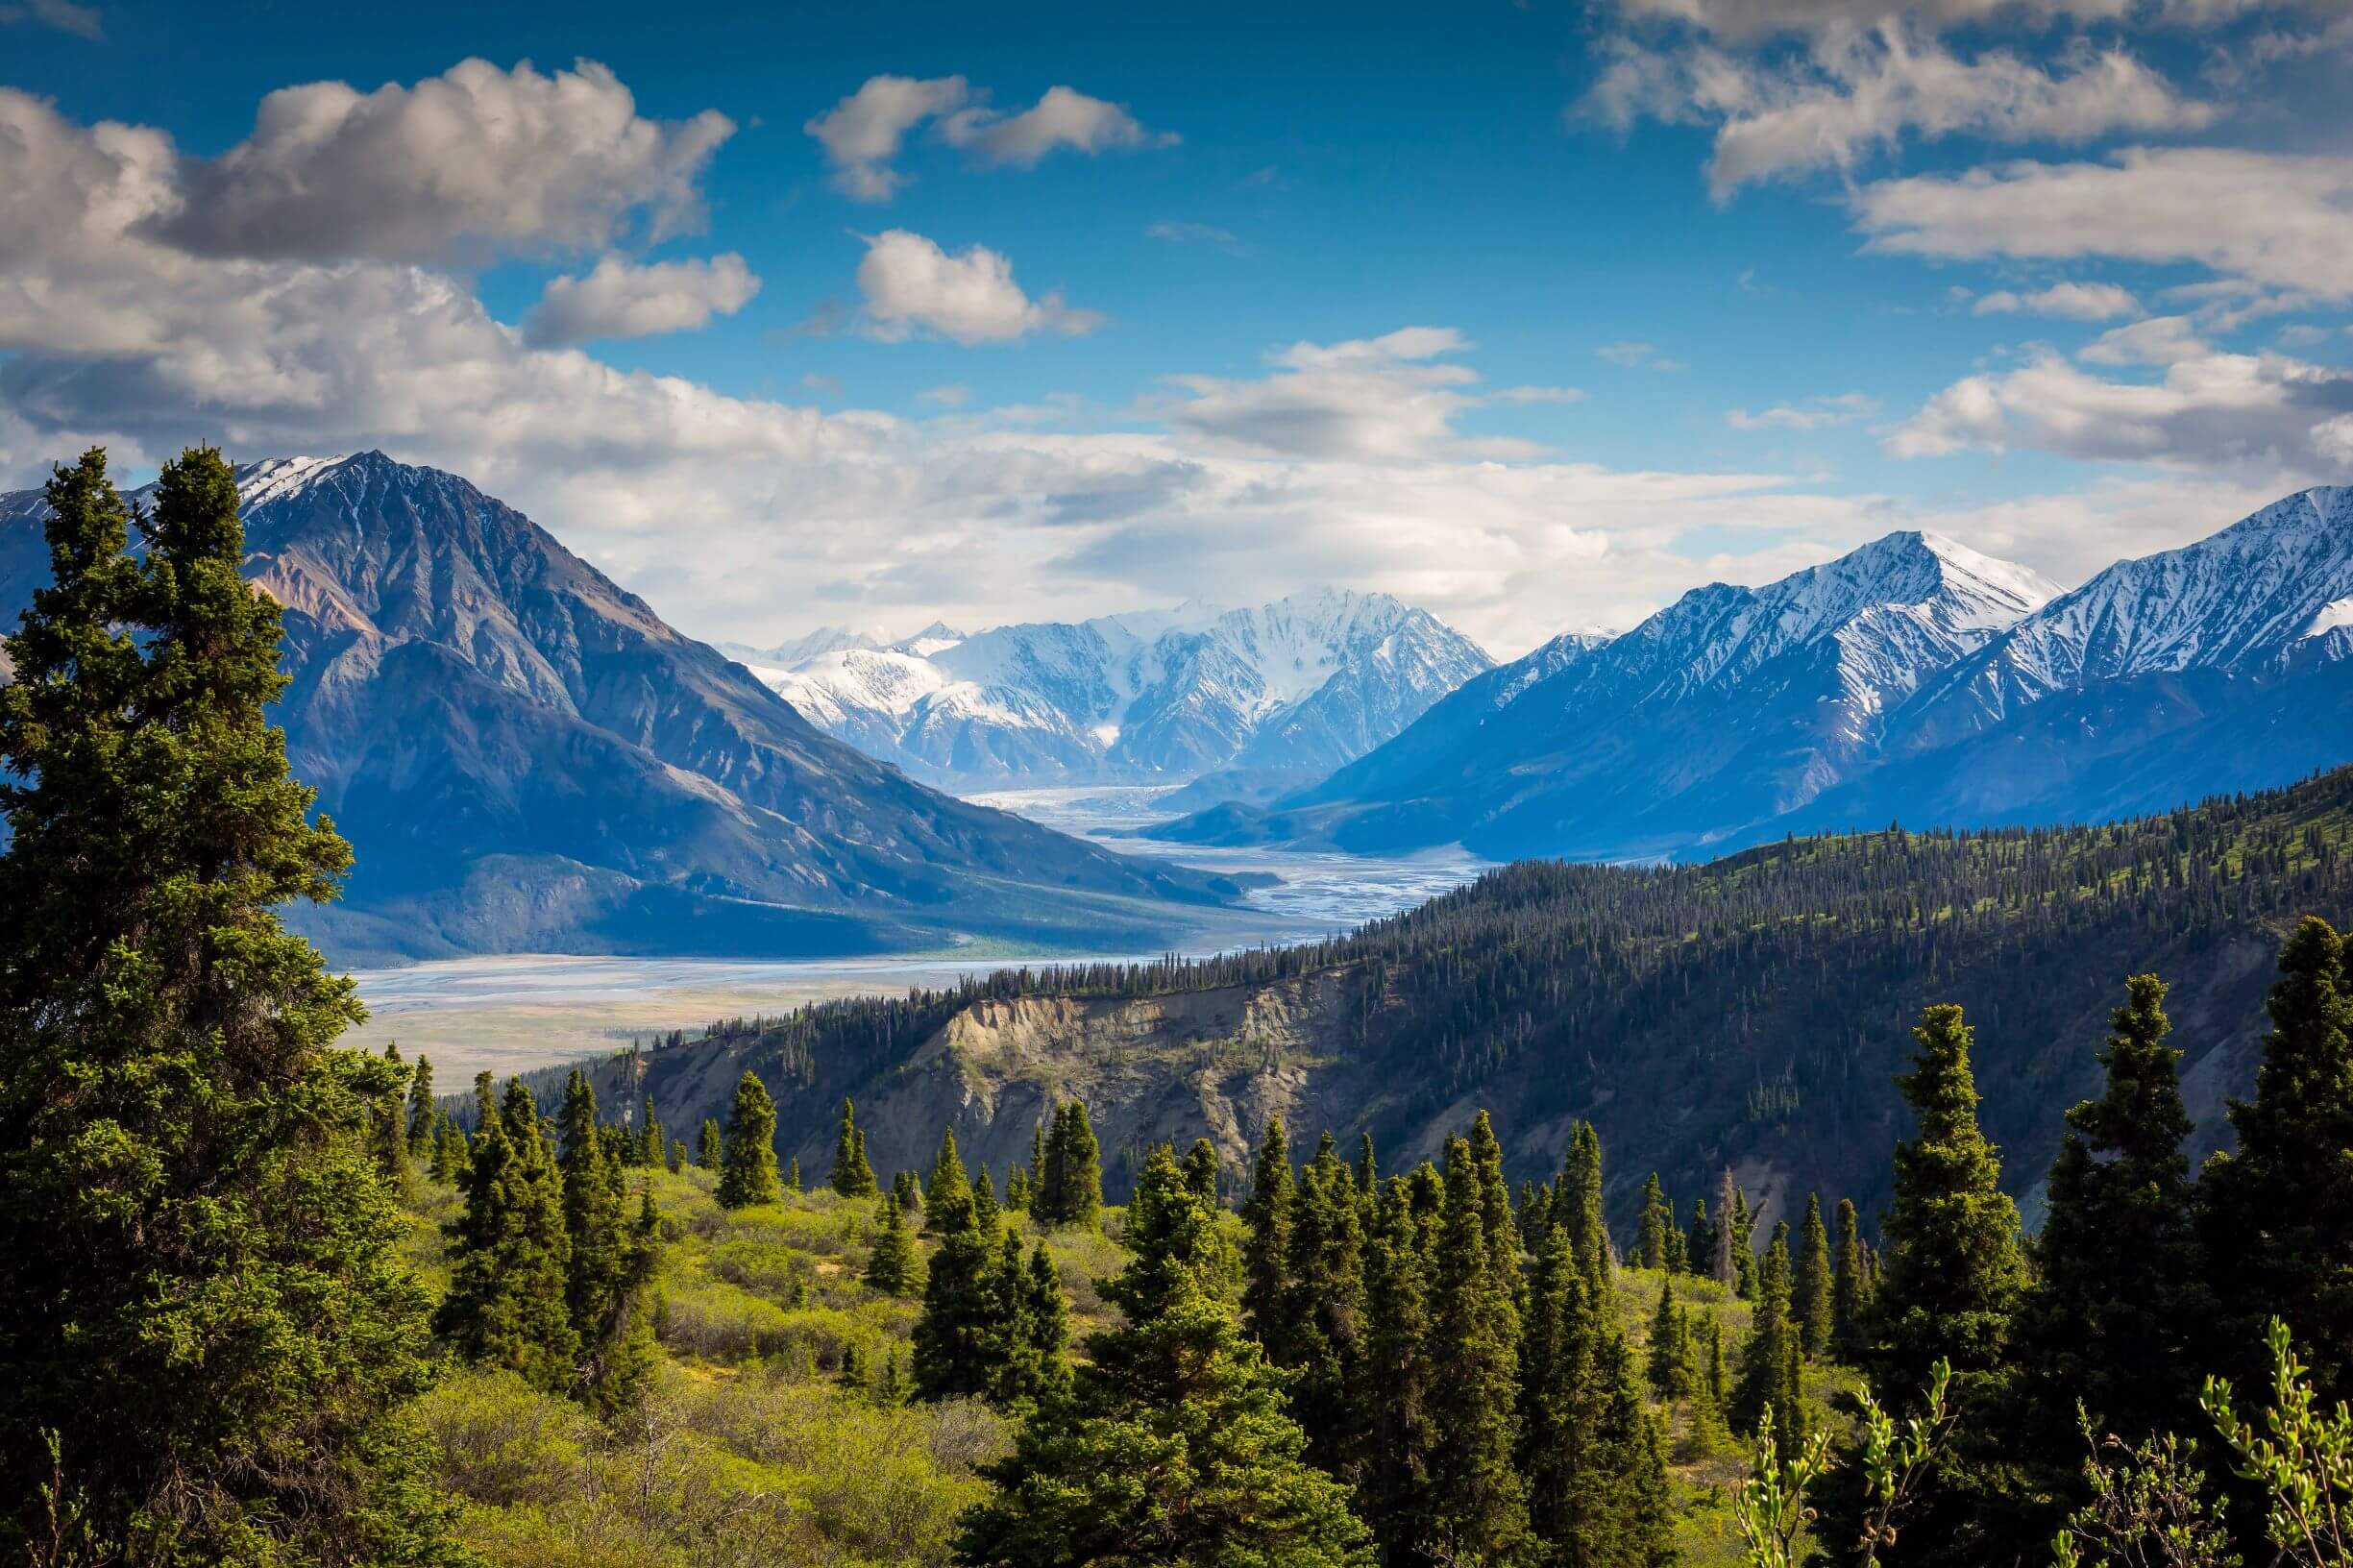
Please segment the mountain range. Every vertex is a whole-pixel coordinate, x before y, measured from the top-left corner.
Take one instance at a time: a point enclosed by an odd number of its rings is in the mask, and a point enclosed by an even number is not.
[[[1930,533],[1900,532],[1761,588],[1708,584],[1611,640],[1562,639],[1474,681],[1388,742],[1318,781],[1261,805],[1229,802],[1148,830],[1158,838],[1203,844],[1313,842],[1367,853],[1455,842],[1491,857],[1685,858],[1796,832],[1902,822],[1974,826],[2105,819],[2300,778],[2353,753],[2353,492],[2322,487],[2292,495],[2198,544],[2112,566],[2073,592]]]
[[[1493,661],[1474,644],[1433,616],[1384,595],[1327,590],[1243,610],[1190,604],[1172,610],[1001,626],[968,635],[938,624],[897,643],[829,627],[775,649],[727,649],[821,729],[925,780],[964,790],[1020,785],[1189,781],[1212,772],[1309,782],[1387,740]]]
[[[930,790],[816,728],[735,661],[679,632],[527,518],[456,476],[370,453],[272,459],[240,467],[249,577],[284,607],[286,691],[277,709],[293,769],[354,845],[357,863],[341,904],[293,914],[342,963],[519,950],[795,955],[943,946],[977,934],[1047,944],[1157,943],[1177,926],[1180,909],[1237,898],[1238,884],[1168,865],[1137,861]],[[0,612],[10,623],[49,573],[38,491],[0,496]]]

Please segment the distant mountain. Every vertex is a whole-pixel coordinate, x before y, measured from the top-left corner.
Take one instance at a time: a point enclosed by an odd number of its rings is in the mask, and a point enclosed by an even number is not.
[[[1004,626],[968,636],[940,625],[889,647],[843,646],[791,664],[747,659],[751,670],[820,728],[923,778],[967,788],[1024,783],[1180,781],[1213,771],[1317,777],[1392,736],[1491,662],[1480,649],[1432,616],[1385,595],[1326,591],[1243,611],[1190,605],[1171,611]]]
[[[1616,639],[1562,638],[1471,686],[1389,742],[1313,787],[1264,807],[1265,836],[1322,838],[1348,849],[1394,849],[1456,841],[1498,859],[1535,853],[1605,858],[1672,855],[1719,842],[1809,801],[1877,747],[1887,714],[1937,673],[1978,649],[2058,592],[2036,575],[1931,534],[1905,531],[1758,589],[1718,584],[1697,589]],[[1171,823],[1157,836],[1230,844],[1251,836],[1247,808],[1229,808],[1215,821]]]
[[[765,649],[746,644],[722,641],[711,644],[719,651],[748,666],[789,669],[827,653],[847,649],[884,647],[885,640],[875,633],[836,626],[824,626],[787,642]]]
[[[1157,838],[1219,845],[1293,839],[1374,851],[1457,841],[1489,856],[1681,857],[1805,831],[1906,824],[1995,825],[2101,820],[2294,780],[2353,755],[2353,489],[2321,487],[2292,496],[2195,545],[2115,565],[2071,593],[1931,534],[1899,533],[1763,588],[1702,587],[1605,646],[1559,650],[1553,670],[1499,669],[1329,779],[1263,803],[1231,803],[1149,830]]]
[[[349,458],[280,458],[241,468],[250,577],[284,606],[289,690],[278,709],[293,767],[356,847],[356,868],[343,904],[300,918],[345,961],[519,949],[790,955],[941,945],[972,932],[1086,947],[1149,942],[1171,927],[1175,904],[1217,902],[1238,890],[1198,873],[1117,857],[1017,818],[941,796],[814,728],[738,664],[680,633],[527,519],[456,476],[367,453]],[[10,622],[48,573],[38,494],[0,496],[0,611]]]
[[[2061,819],[2095,820],[2170,807],[2206,795],[2278,785],[2353,757],[2353,487],[2321,487],[2290,496],[2199,543],[2112,566],[1940,674],[1891,718],[1880,762],[1809,803],[1792,824],[1802,827],[1904,821],[2011,823]]]

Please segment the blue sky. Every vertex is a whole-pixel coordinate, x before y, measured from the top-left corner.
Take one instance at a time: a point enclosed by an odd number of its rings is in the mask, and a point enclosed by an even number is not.
[[[1509,654],[1565,626],[1625,624],[1700,580],[1768,578],[1898,527],[1932,527],[2073,582],[2109,559],[2196,538],[2286,489],[2353,473],[2353,22],[2342,0],[1603,0],[1588,5],[1104,8],[595,6],[209,7],[0,0],[0,484],[29,484],[60,453],[103,439],[134,474],[191,438],[247,456],[371,446],[458,470],[525,508],[692,631],[763,641],[828,621],[889,628],[1114,611],[1194,597],[1247,603],[1321,582],[1398,591]]]

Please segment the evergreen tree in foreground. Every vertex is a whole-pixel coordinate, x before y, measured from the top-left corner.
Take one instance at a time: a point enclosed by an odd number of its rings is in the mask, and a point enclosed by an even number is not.
[[[2025,1431],[2048,1485],[2072,1493],[2084,1454],[2075,1412],[2080,1400],[2101,1433],[2116,1433],[2132,1445],[2164,1430],[2193,1431],[2198,1412],[2188,1339],[2192,1245],[2189,1169],[2182,1146],[2193,1127],[2177,1085],[2178,1051],[2166,1042],[2170,1026],[2162,1007],[2168,987],[2153,973],[2129,978],[2126,1004],[2115,1010],[2102,1058],[2106,1092],[2066,1112],[2068,1130],[2048,1176],[2048,1213],[2036,1246],[2037,1281],[2016,1322]]]
[[[1436,1448],[1430,1457],[1427,1508],[1411,1545],[1422,1554],[1454,1560],[1518,1561],[1530,1546],[1525,1482],[1515,1467],[1520,1325],[1514,1302],[1514,1279],[1500,1272],[1485,1233],[1481,1174],[1470,1142],[1458,1137],[1448,1145],[1443,1212],[1434,1261],[1430,1315],[1430,1372]],[[1555,1226],[1552,1236],[1568,1238],[1567,1227]]]
[[[1310,1568],[1367,1562],[1366,1531],[1348,1509],[1348,1489],[1304,1460],[1305,1436],[1285,1411],[1281,1378],[1240,1332],[1206,1272],[1221,1266],[1216,1215],[1188,1187],[1171,1150],[1162,1145],[1148,1158],[1128,1212],[1129,1264],[1101,1289],[1125,1314],[1123,1327],[1093,1335],[1069,1398],[1054,1400],[1021,1428],[1014,1454],[983,1470],[998,1491],[965,1515],[956,1549],[960,1562],[991,1568],[1057,1568],[1073,1563],[1260,1564]]]
[[[2237,1136],[2237,1152],[2211,1162],[2197,1185],[2204,1272],[2217,1295],[2218,1335],[2209,1349],[2209,1363],[2260,1386],[2261,1325],[2271,1314],[2284,1319],[2300,1352],[2310,1358],[2313,1383],[2321,1401],[2353,1400],[2353,984],[2343,939],[2322,919],[2307,917],[2285,943],[2277,961],[2281,976],[2267,1000],[2271,1024],[2252,1101],[2233,1101],[2228,1112]]]
[[[1818,1195],[1809,1193],[1799,1249],[1794,1258],[1792,1311],[1798,1323],[1802,1350],[1808,1360],[1821,1359],[1828,1353],[1835,1326],[1834,1295],[1835,1287],[1828,1238]]]
[[[1851,1200],[1842,1199],[1837,1210],[1832,1292],[1832,1343],[1842,1358],[1851,1358],[1858,1341],[1863,1316],[1870,1303],[1861,1247],[1857,1213]]]
[[[873,1196],[877,1190],[875,1175],[866,1157],[863,1133],[856,1127],[853,1103],[846,1097],[843,1106],[833,1164],[827,1183],[838,1195],[853,1198]]]
[[[1740,1376],[1733,1393],[1731,1412],[1736,1429],[1745,1433],[1756,1431],[1760,1422],[1769,1422],[1780,1453],[1801,1453],[1806,1427],[1802,1391],[1802,1328],[1792,1315],[1792,1265],[1784,1227],[1776,1233],[1760,1268],[1751,1334],[1744,1347]]]
[[[406,1138],[407,1151],[412,1158],[425,1159],[430,1152],[437,1115],[433,1098],[431,1065],[422,1053],[418,1058],[409,1082]]]
[[[1271,1360],[1287,1364],[1290,1353],[1281,1342],[1287,1288],[1295,1185],[1284,1121],[1277,1115],[1270,1117],[1255,1162],[1252,1190],[1241,1211],[1247,1234],[1243,1245],[1244,1281],[1241,1304],[1245,1321]]]
[[[1074,1100],[1058,1105],[1043,1151],[1042,1203],[1033,1200],[1033,1214],[1046,1224],[1092,1229],[1099,1227],[1102,1194],[1099,1146],[1083,1102]]]
[[[723,1137],[720,1123],[714,1118],[705,1117],[702,1121],[699,1132],[694,1163],[701,1169],[716,1171],[720,1166],[723,1144]]]
[[[886,1193],[881,1196],[874,1241],[863,1278],[866,1286],[886,1295],[904,1296],[913,1294],[921,1276],[921,1262],[903,1220],[900,1205],[895,1193]]]
[[[1634,1259],[1638,1267],[1661,1270],[1669,1265],[1670,1245],[1669,1237],[1674,1228],[1672,1211],[1666,1202],[1658,1174],[1654,1170],[1646,1182],[1643,1198],[1643,1208]]]
[[[387,1066],[332,1044],[361,1015],[350,980],[328,976],[315,950],[279,926],[276,905],[333,897],[350,851],[287,771],[282,735],[264,715],[281,691],[279,606],[243,583],[235,482],[219,453],[199,448],[165,465],[141,529],[146,559],[128,553],[129,516],[95,449],[48,484],[51,586],[41,589],[6,647],[14,677],[0,688],[0,796],[12,837],[0,874],[0,1542],[37,1514],[51,1433],[93,1537],[157,1559],[413,1562],[453,1560],[422,1441],[395,1410],[426,1384],[426,1295],[398,1259],[403,1224],[362,1144],[369,1113],[395,1086]]]
[[[721,1175],[714,1193],[720,1206],[731,1209],[776,1202],[779,1196],[779,1182],[773,1143],[777,1120],[773,1103],[758,1077],[748,1067],[739,1080],[723,1140]]]

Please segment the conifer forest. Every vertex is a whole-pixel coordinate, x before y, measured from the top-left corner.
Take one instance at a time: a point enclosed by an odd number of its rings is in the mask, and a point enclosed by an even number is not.
[[[279,915],[335,894],[353,860],[273,729],[282,608],[242,580],[238,491],[217,452],[187,450],[135,514],[95,450],[47,486],[53,581],[6,642],[13,677],[0,689],[0,1558],[36,1565],[846,1565],[1632,1568],[1688,1564],[2187,1568],[2353,1564],[2353,771],[2102,825],[1796,836],[1720,860],[1647,868],[1525,862],[1338,940],[1189,961],[1019,968],[955,987],[724,1021],[557,1069],[452,1084],[426,1058],[347,1048],[357,995]],[[1384,1085],[1349,1122],[1221,1124],[1115,1139],[1106,1099],[1047,1093],[1012,1122],[959,1114],[907,1126],[912,1053],[978,1003],[1176,997],[1302,981],[1336,996],[1334,1063],[1226,1066]],[[2218,1047],[2197,1032],[2257,1010],[2243,1082],[2202,1118],[2184,1065]]]

